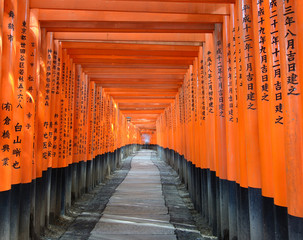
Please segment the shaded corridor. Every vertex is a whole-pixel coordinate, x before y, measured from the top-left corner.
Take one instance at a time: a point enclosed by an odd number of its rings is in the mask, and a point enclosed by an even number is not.
[[[97,186],[95,195],[90,196],[75,202],[71,209],[73,211],[82,208],[83,211],[71,222],[65,232],[60,234],[49,231],[43,239],[57,239],[66,240],[70,239],[109,240],[135,240],[139,239],[154,240],[167,240],[182,239],[186,240],[207,239],[212,239],[207,237],[211,232],[206,223],[199,230],[203,232],[204,239],[198,230],[192,212],[195,212],[192,205],[189,210],[190,202],[188,197],[188,193],[180,182],[175,171],[162,160],[158,158],[156,152],[152,150],[143,149],[122,161],[122,168],[114,172],[105,183]],[[50,229],[62,228],[59,221],[54,225],[50,226]]]

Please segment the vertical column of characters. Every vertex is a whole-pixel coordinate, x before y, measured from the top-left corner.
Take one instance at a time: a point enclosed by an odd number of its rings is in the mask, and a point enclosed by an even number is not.
[[[224,88],[225,106],[224,112],[225,116],[226,132],[226,156],[227,166],[226,164],[227,169],[226,176],[229,181],[236,181],[236,168],[237,166],[235,161],[236,149],[235,138],[234,140],[235,134],[235,126],[234,121],[235,123],[234,108],[234,91],[233,86],[234,76],[232,70],[233,66],[232,65],[233,58],[232,51],[233,51],[232,46],[233,43],[231,38],[233,37],[231,28],[234,26],[230,26],[231,19],[229,19],[234,17],[232,16],[225,16],[223,24],[223,57],[225,60],[224,74],[224,78],[226,81]]]
[[[94,96],[94,106],[92,110],[93,110],[92,115],[93,122],[92,133],[92,139],[91,137],[92,145],[92,159],[94,158],[97,151],[97,139],[98,141],[97,135],[98,121],[97,123],[98,114],[97,116],[98,106],[98,86],[96,83],[95,87]]]
[[[89,95],[88,97],[89,91],[89,81],[87,75],[84,73],[82,73],[83,89],[83,105],[82,109],[83,113],[82,118],[82,141],[82,149],[81,160],[85,161],[86,163],[87,159],[87,139],[88,135],[87,130],[88,121],[89,107]]]
[[[77,163],[82,159],[80,159],[81,149],[81,139],[82,119],[82,110],[83,102],[81,98],[82,97],[82,92],[81,92],[83,84],[81,80],[83,80],[81,78],[82,72],[81,65],[78,64],[76,65],[75,82],[74,110],[74,114],[73,135],[73,161]]]
[[[189,134],[189,139],[190,149],[189,147],[190,156],[189,158],[192,164],[195,164],[196,160],[195,158],[194,143],[195,136],[194,133],[194,128],[195,100],[195,90],[194,84],[195,86],[194,77],[194,73],[193,65],[190,65],[189,72],[189,90],[188,94],[189,100],[188,98],[189,110]]]
[[[28,75],[27,84],[28,90],[32,95],[34,101],[31,110],[25,109],[25,122],[26,130],[30,125],[33,132],[33,141],[32,139],[33,147],[32,145],[33,151],[33,155],[32,178],[35,179],[37,178],[38,163],[42,161],[38,157],[38,146],[37,142],[38,134],[38,106],[40,79],[40,67],[39,63],[40,53],[38,49],[39,44],[40,40],[40,25],[38,19],[38,10],[30,10],[29,34],[30,42],[29,47],[29,51],[30,57],[29,55]],[[30,104],[26,104],[26,107],[30,106]]]
[[[243,41],[241,36],[242,30],[241,5],[239,1],[236,1],[235,6],[235,37],[236,45],[235,43],[236,55],[236,69],[236,73],[238,96],[238,121],[239,145],[238,149],[239,149],[240,174],[238,179],[240,186],[238,190],[238,212],[237,230],[238,238],[242,239],[246,239],[250,237],[249,215],[248,202],[248,183],[246,153],[245,123],[244,114],[246,106],[247,96],[245,95],[245,91],[244,76],[245,72],[243,66],[244,59],[243,54],[244,49],[243,45]]]
[[[206,151],[205,146],[206,148],[205,129],[205,119],[206,115],[205,96],[205,66],[203,56],[203,47],[199,47],[198,64],[198,70],[197,68],[198,74],[198,86],[197,90],[198,106],[198,120],[199,126],[198,124],[199,140],[199,144],[198,148],[200,149],[199,154],[200,162],[200,166],[202,169],[206,168],[206,157],[205,153]]]
[[[43,159],[47,160],[47,164],[44,168],[43,166],[43,171],[47,170],[47,168],[51,168],[52,166],[52,137],[53,131],[52,133],[51,111],[51,106],[53,102],[51,98],[52,80],[53,70],[52,66],[53,62],[53,33],[47,33],[47,49],[46,68],[45,89],[45,103],[44,101],[45,109],[45,117],[43,125]]]
[[[99,155],[100,153],[100,120],[101,120],[100,116],[101,108],[101,99],[100,95],[102,91],[101,86],[98,86],[97,90],[96,103],[96,135],[95,134],[96,138],[95,142],[96,144],[95,150],[96,149],[95,157]]]
[[[250,187],[257,188],[261,188],[260,163],[258,124],[257,99],[256,84],[256,78],[254,56],[253,33],[252,10],[252,4],[251,0],[241,0],[239,5],[240,27],[240,32],[241,36],[240,41],[243,41],[243,43],[241,51],[243,60],[242,63],[242,67],[244,71],[243,76],[243,88],[246,99],[244,107],[245,134],[246,144],[246,155],[248,171],[248,183]]]
[[[12,121],[13,129],[12,135],[13,139],[12,152],[12,184],[17,184],[21,183],[21,179],[23,156],[24,126],[24,117],[25,95],[25,80],[27,76],[26,48],[27,38],[27,22],[26,24],[27,13],[25,12],[27,7],[26,1],[19,1],[18,6],[16,19],[16,23],[11,27],[15,30],[16,46],[16,57],[17,61],[14,61],[14,86],[13,109],[14,109]]]
[[[52,98],[53,100],[51,116],[53,133],[52,150],[52,167],[54,168],[58,168],[58,160],[59,162],[58,155],[59,136],[60,120],[60,106],[60,100],[61,102],[60,93],[60,88],[61,84],[60,81],[61,77],[62,59],[62,43],[55,39],[54,44],[54,54],[53,69],[53,73],[56,72],[53,75],[52,90]]]
[[[194,141],[195,145],[194,146],[196,162],[196,166],[200,168],[201,166],[201,157],[200,159],[201,154],[200,147],[199,149],[201,139],[200,132],[200,126],[199,117],[200,107],[199,102],[200,104],[199,97],[199,92],[198,90],[200,85],[199,80],[199,76],[198,78],[199,72],[199,60],[197,56],[194,61],[194,85],[195,99],[194,97],[195,104],[194,123],[194,131],[195,137]]]
[[[70,108],[71,104],[70,99],[70,89],[71,73],[72,69],[70,56],[69,55],[67,51],[67,49],[65,49],[66,53],[66,72],[65,91],[66,110],[65,115],[65,147],[66,165],[67,167],[70,163],[70,150],[69,146],[70,136]]]
[[[215,141],[215,116],[214,93],[214,84],[215,68],[214,50],[215,52],[214,45],[213,34],[206,34],[206,40],[205,45],[206,51],[205,58],[207,79],[206,82],[207,101],[206,128],[206,138],[208,139],[206,149],[207,147],[207,156],[208,166],[211,171],[216,171],[216,164]]]
[[[52,69],[51,83],[50,92],[50,97],[51,101],[50,108],[50,114],[49,135],[49,139],[48,144],[51,161],[51,165],[48,167],[57,168],[58,161],[57,156],[57,146],[58,120],[58,116],[59,112],[58,107],[58,102],[59,90],[57,90],[57,77],[59,73],[58,72],[58,53],[59,47],[58,40],[54,40],[52,50],[53,50]]]
[[[242,62],[244,61],[242,56],[243,48],[243,42],[241,38],[241,32],[240,19],[241,15],[239,12],[239,4],[240,3],[236,2],[235,7],[235,48],[236,52],[235,65],[236,65],[234,69],[236,74],[238,95],[238,116],[239,136],[240,170],[240,174],[239,178],[240,186],[244,188],[248,188],[247,172],[246,151],[245,126],[244,111],[246,99],[244,92],[244,88],[243,67]]]
[[[91,81],[89,83],[88,106],[88,110],[87,119],[88,119],[87,124],[87,155],[86,159],[87,161],[91,161],[92,159],[93,150],[92,139],[93,135],[94,119],[94,113],[95,95],[95,90],[96,92],[95,85],[96,85],[95,82]]]
[[[2,39],[2,58],[6,60],[1,61],[1,91],[0,102],[1,106],[0,111],[0,147],[1,151],[0,158],[0,180],[1,178],[0,190],[1,192],[11,189],[11,177],[13,165],[12,157],[13,151],[13,133],[14,129],[12,121],[13,115],[13,102],[14,80],[14,73],[13,64],[15,60],[16,56],[15,45],[16,47],[16,38],[15,29],[16,19],[17,1],[5,1],[4,4],[3,18]]]
[[[192,81],[193,87],[193,100],[192,98],[194,111],[193,114],[193,147],[195,163],[196,167],[199,167],[199,143],[198,138],[199,140],[199,133],[198,129],[199,125],[198,120],[198,102],[197,98],[198,92],[197,93],[198,83],[198,76],[197,78],[198,70],[198,58],[196,57],[193,64],[193,79],[192,77],[193,83]]]
[[[62,155],[63,159],[64,167],[68,167],[69,162],[68,155],[69,157],[68,140],[69,137],[68,132],[69,134],[68,125],[68,119],[69,115],[68,111],[69,105],[68,99],[69,85],[69,77],[70,67],[69,60],[69,56],[67,52],[67,49],[63,49],[63,61],[65,66],[64,71],[64,75],[62,75],[62,78],[64,78],[63,91],[64,106],[63,110],[63,134],[62,151]]]
[[[53,33],[46,33],[46,29],[43,29],[42,32],[41,48],[40,53],[41,53],[40,64],[40,85],[39,89],[38,110],[38,127],[39,129],[37,138],[38,142],[38,158],[40,158],[42,162],[40,171],[42,172],[47,170],[48,167],[51,166],[51,154],[49,151],[49,145],[50,111],[50,107],[51,81],[52,74],[53,46]]]
[[[56,77],[57,71],[56,73],[57,63],[57,52],[55,49],[55,44],[52,36],[52,40],[50,43],[47,47],[48,54],[47,55],[47,86],[46,93],[48,94],[49,110],[48,108],[49,113],[48,134],[47,144],[48,150],[47,149],[48,161],[48,168],[52,168],[53,166],[53,161],[55,158],[53,155],[53,150],[54,128],[54,115],[56,100],[56,96],[55,92],[56,88]]]
[[[76,68],[76,67],[71,58],[70,61],[70,67],[69,86],[69,124],[68,128],[69,132],[68,146],[69,150],[69,164],[71,164],[74,162],[73,157],[73,137],[74,113],[74,106],[75,90],[76,72],[75,74]]]
[[[278,238],[282,239],[287,238],[287,217],[286,219],[287,211],[286,209],[287,205],[286,175],[285,152],[285,142],[284,115],[282,85],[282,78],[286,79],[285,71],[281,71],[280,51],[279,28],[277,1],[266,1],[262,4],[264,9],[265,15],[264,14],[265,22],[269,25],[266,29],[268,38],[267,40],[268,44],[268,81],[270,101],[270,119],[269,117],[270,125],[272,156],[273,186],[275,210],[275,233]],[[279,223],[282,218],[283,220]]]
[[[22,170],[27,173],[23,174],[22,172],[22,182],[25,183],[31,182],[32,179],[35,179],[35,157],[34,144],[35,126],[36,104],[37,97],[36,74],[36,67],[37,63],[36,54],[37,52],[34,33],[30,27],[29,19],[28,17],[27,25],[29,26],[28,28],[27,41],[26,45],[25,52],[27,59],[27,75],[24,80],[25,82],[25,95],[24,116],[24,124],[23,122],[24,130],[24,134],[23,147],[24,151],[23,158],[23,164],[24,166]]]
[[[212,75],[212,69],[207,69],[209,64],[211,68],[211,59],[212,58],[208,59],[207,54],[207,46],[206,42],[204,42],[202,48],[202,60],[204,76],[204,100],[205,110],[204,114],[205,120],[204,119],[205,131],[205,148],[204,146],[205,152],[205,167],[206,169],[210,169],[209,155],[210,150],[208,147],[210,144],[208,140],[209,128],[208,130],[209,124],[209,91],[208,87],[209,79]],[[202,112],[202,117],[203,115],[203,110]]]
[[[224,90],[227,80],[224,75],[224,71],[225,65],[224,67],[223,60],[225,63],[227,59],[223,58],[223,35],[222,24],[216,24],[214,34],[215,58],[215,76],[213,90],[214,88],[214,100],[216,116],[215,127],[216,131],[215,132],[216,135],[215,140],[216,145],[215,146],[216,155],[217,177],[225,180],[227,179],[226,152],[226,135],[225,112],[225,105]]]
[[[254,48],[256,59],[255,63],[256,85],[258,112],[259,139],[260,157],[261,164],[262,196],[269,198],[273,198],[273,194],[274,190],[273,185],[273,172],[272,168],[273,164],[272,153],[272,144],[270,130],[271,126],[270,117],[270,101],[272,101],[272,97],[269,93],[269,81],[271,81],[271,67],[269,63],[270,51],[270,30],[268,12],[265,12],[265,5],[264,1],[254,0],[252,6],[253,20],[253,29],[255,34],[253,38]],[[272,227],[266,229],[269,224],[273,222],[273,218],[269,221],[265,221],[265,226],[264,231],[268,232],[272,231]],[[269,218],[272,212],[273,214],[273,206],[267,206],[267,215]],[[264,205],[265,204],[269,203],[270,199],[264,199]],[[276,70],[275,70],[276,74],[280,73]],[[267,203],[265,201],[268,200]]]
[[[65,80],[66,70],[66,66],[64,50],[62,47],[62,43],[59,46],[59,57],[58,62],[60,58],[61,59],[61,63],[60,68],[61,68],[60,75],[60,82],[56,82],[60,84],[59,86],[60,92],[60,105],[59,110],[60,108],[59,121],[59,132],[58,151],[58,167],[61,168],[66,167],[65,162],[64,153],[65,155],[64,148],[64,121],[65,101],[65,96],[64,98],[65,90],[65,84],[66,78]]]
[[[282,90],[284,114],[283,122],[285,126],[285,147],[286,167],[288,213],[291,217],[289,219],[289,239],[297,239],[302,238],[302,232],[299,226],[302,226],[302,219],[299,221],[293,217],[303,217],[303,206],[302,202],[303,192],[303,174],[301,170],[303,165],[303,155],[302,150],[303,144],[302,133],[303,129],[302,94],[301,78],[302,60],[298,51],[302,44],[299,40],[298,36],[301,36],[298,30],[301,23],[298,20],[296,10],[296,1],[292,0],[288,0],[282,1],[277,1],[279,39],[280,43],[280,57],[282,77],[285,73],[285,79],[282,78]],[[301,225],[295,225],[301,222]]]

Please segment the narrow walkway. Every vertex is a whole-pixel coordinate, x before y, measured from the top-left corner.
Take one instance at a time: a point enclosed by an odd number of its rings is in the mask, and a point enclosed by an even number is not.
[[[151,156],[152,152],[148,150],[142,150],[133,158],[130,171],[127,176],[117,189],[110,199],[103,213],[101,218],[91,233],[90,240],[135,240],[139,239],[152,240],[172,240],[176,239],[174,226],[170,222],[170,218],[167,207],[165,205],[165,200],[162,191],[162,186],[160,177],[160,173],[158,169],[151,160]]]

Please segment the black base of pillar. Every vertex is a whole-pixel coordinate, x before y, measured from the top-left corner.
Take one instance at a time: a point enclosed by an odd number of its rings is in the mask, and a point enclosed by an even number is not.
[[[288,230],[289,240],[296,240],[303,239],[303,218],[297,217],[290,215],[288,215]]]
[[[237,240],[238,239],[237,220],[238,218],[237,213],[238,197],[239,197],[237,193],[237,183],[233,181],[229,181],[228,183],[229,187],[228,186],[229,192],[229,202],[228,206],[229,228],[229,239],[233,240]]]
[[[239,196],[238,223],[238,238],[241,239],[250,239],[250,228],[249,207],[248,194],[248,190],[247,188],[239,187]]]
[[[11,192],[11,199],[10,208],[11,206],[10,213],[10,238],[11,240],[18,239],[19,235],[19,224],[20,208],[21,188],[21,184],[15,184],[17,185],[12,185]]]
[[[6,240],[10,239],[10,213],[11,195],[11,190],[7,191],[0,192],[0,240]]]
[[[288,236],[288,216],[287,209],[288,208],[275,205],[274,206],[274,210],[275,228],[275,239],[278,240],[285,240],[289,239]]]
[[[24,240],[28,240],[30,236],[30,220],[31,200],[31,187],[32,183],[29,183],[25,184],[21,184],[21,189],[20,196],[21,194],[20,204],[19,233],[19,238],[17,239]]]

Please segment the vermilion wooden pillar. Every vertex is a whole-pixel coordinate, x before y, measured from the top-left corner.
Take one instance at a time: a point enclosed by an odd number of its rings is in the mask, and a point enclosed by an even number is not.
[[[303,143],[302,136],[302,122],[303,118],[302,105],[302,93],[301,78],[302,68],[301,64],[302,60],[299,53],[301,53],[300,46],[302,44],[299,40],[299,27],[302,22],[299,22],[297,16],[296,1],[291,0],[287,1],[277,1],[278,6],[277,10],[280,47],[281,74],[287,78],[281,80],[284,112],[285,138],[286,175],[287,181],[287,203],[289,218],[288,217],[289,235],[289,239],[300,239],[303,235],[303,206],[302,201],[303,193],[303,189],[302,185],[303,181],[302,167],[303,163],[302,150]]]
[[[244,71],[242,67],[242,61],[244,61],[241,53],[243,48],[243,42],[240,36],[240,25],[239,4],[238,0],[235,4],[235,37],[236,45],[235,43],[236,57],[236,71],[238,95],[238,117],[239,125],[238,123],[239,141],[239,159],[240,173],[238,178],[239,186],[239,191],[238,214],[238,237],[244,239],[249,238],[250,234],[249,221],[248,198],[248,186],[247,171],[246,152],[245,125],[244,112],[246,97],[244,93],[244,82],[243,77]]]
[[[5,150],[1,150],[0,161],[1,161],[0,168],[1,183],[0,186],[0,196],[1,204],[0,210],[1,212],[0,217],[1,239],[10,239],[10,206],[11,184],[11,176],[12,170],[11,166],[12,162],[13,135],[13,126],[12,122],[13,112],[13,99],[14,77],[13,61],[15,58],[16,54],[15,50],[16,38],[15,30],[11,26],[16,23],[16,19],[17,1],[4,1],[3,14],[3,18],[2,37],[2,59],[7,59],[1,62],[1,77],[0,84],[1,82],[0,111],[1,125],[0,148]]]
[[[217,188],[218,192],[218,202],[217,206],[220,213],[218,217],[218,225],[218,231],[219,235],[223,238],[228,238],[228,185],[227,180],[226,137],[226,128],[225,117],[226,99],[224,95],[224,90],[226,87],[227,78],[226,80],[224,73],[224,68],[226,68],[226,60],[223,53],[223,28],[222,24],[216,24],[214,34],[215,58],[215,70],[214,93],[214,99],[216,115],[215,125],[216,133],[216,151],[217,169],[216,173],[218,178]]]
[[[263,212],[263,221],[264,239],[274,239],[274,203],[273,199],[274,195],[273,172],[272,144],[271,131],[270,132],[272,122],[270,116],[270,102],[274,100],[273,96],[269,93],[269,83],[272,77],[271,72],[272,68],[270,64],[270,59],[272,55],[270,49],[271,38],[270,33],[270,22],[268,17],[269,13],[265,11],[265,3],[253,0],[252,4],[253,30],[254,34],[253,39],[255,60],[256,87],[258,110],[259,145],[260,151],[262,190]]]

